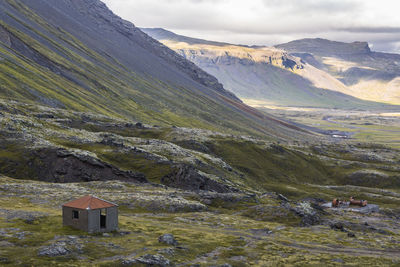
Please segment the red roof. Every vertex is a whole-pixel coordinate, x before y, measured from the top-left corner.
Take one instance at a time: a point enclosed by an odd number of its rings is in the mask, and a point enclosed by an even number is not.
[[[93,196],[88,195],[75,200],[71,201],[67,203],[63,204],[63,206],[68,207],[80,209],[99,209],[112,207],[117,206],[117,205],[111,202],[106,201]]]

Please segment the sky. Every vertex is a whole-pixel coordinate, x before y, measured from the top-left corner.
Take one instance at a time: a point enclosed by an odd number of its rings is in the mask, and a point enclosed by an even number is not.
[[[400,1],[396,0],[103,0],[112,11],[123,18],[132,22],[139,27],[153,27],[164,28],[183,35],[210,40],[249,45],[274,45],[297,39],[317,37],[346,42],[361,41],[369,42],[371,49],[377,51],[393,52],[400,53]]]

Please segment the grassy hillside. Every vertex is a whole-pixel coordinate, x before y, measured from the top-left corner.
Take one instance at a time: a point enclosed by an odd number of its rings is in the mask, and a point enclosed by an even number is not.
[[[251,111],[234,96],[215,83],[216,79],[200,70],[192,64],[133,27],[128,33],[116,31],[108,32],[110,40],[119,40],[118,45],[123,47],[117,50],[114,43],[100,42],[101,33],[96,31],[99,23],[104,28],[120,27],[118,24],[92,18],[92,9],[82,9],[93,5],[106,15],[114,18],[118,23],[118,18],[97,1],[81,2],[85,5],[62,10],[68,1],[59,2],[59,9],[55,9],[45,1],[39,2],[7,0],[1,3],[0,22],[1,33],[0,46],[0,97],[4,99],[40,104],[77,111],[89,111],[110,116],[161,125],[176,125],[180,126],[248,133],[259,135],[284,135],[280,129],[285,126],[273,122],[261,113]],[[74,14],[80,10],[89,14],[85,16]],[[81,27],[82,31],[76,33],[76,23]],[[48,14],[57,15],[50,22]],[[75,20],[69,19],[71,14],[76,15]]]

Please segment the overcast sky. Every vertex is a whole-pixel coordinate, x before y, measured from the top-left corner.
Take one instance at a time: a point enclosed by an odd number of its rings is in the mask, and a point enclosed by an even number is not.
[[[161,27],[187,36],[239,44],[255,45],[272,45],[308,37],[319,37],[333,40],[350,42],[355,41],[368,41],[373,50],[395,52],[400,53],[400,0],[395,0],[103,0],[116,14],[140,27]]]

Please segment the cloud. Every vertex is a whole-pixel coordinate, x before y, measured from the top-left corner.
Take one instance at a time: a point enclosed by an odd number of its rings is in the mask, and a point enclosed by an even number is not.
[[[400,27],[391,27],[387,26],[389,27],[357,27],[341,28],[337,28],[334,30],[341,31],[351,32],[364,33],[400,33]]]
[[[219,41],[246,44],[262,44],[271,45],[296,39],[308,37],[319,37],[342,41],[367,41],[374,44],[374,48],[389,51],[396,51],[397,47],[396,43],[400,42],[400,17],[397,13],[400,8],[400,3],[396,0],[367,1],[363,0],[255,0],[248,1],[237,0],[103,0],[115,13],[141,27],[161,27],[189,36]]]

